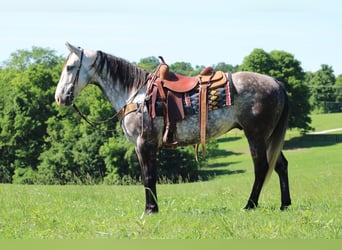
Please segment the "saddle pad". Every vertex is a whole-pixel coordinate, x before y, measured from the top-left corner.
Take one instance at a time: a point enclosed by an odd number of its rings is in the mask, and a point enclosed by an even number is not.
[[[207,102],[208,106],[208,111],[210,111],[226,107],[233,105],[233,95],[232,86],[231,84],[228,80],[226,84],[216,88],[208,90],[208,100]],[[183,94],[183,104],[185,112],[185,115],[190,115],[197,114],[200,112],[199,101],[199,91],[197,90],[193,90],[191,91]]]

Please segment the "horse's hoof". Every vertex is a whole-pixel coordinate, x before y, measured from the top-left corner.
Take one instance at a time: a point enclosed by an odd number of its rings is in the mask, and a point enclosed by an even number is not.
[[[155,211],[148,209],[149,210],[145,210],[144,215],[151,215],[159,213],[157,212],[159,211]]]
[[[158,207],[152,206],[154,207],[149,207],[145,209],[145,215],[149,215],[153,214],[158,213]]]
[[[257,204],[253,202],[249,201],[245,207],[244,206],[244,210],[249,210],[257,208],[258,204]]]
[[[281,211],[287,211],[290,205],[282,205],[280,208]]]

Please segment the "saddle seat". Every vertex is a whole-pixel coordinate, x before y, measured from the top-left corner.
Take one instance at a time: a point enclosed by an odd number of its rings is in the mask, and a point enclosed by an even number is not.
[[[171,72],[170,72],[168,77],[163,80],[162,81],[160,77],[159,80],[163,82],[163,87],[175,92],[181,93],[185,93],[190,91],[196,87],[199,81],[197,77],[188,77],[184,76]]]

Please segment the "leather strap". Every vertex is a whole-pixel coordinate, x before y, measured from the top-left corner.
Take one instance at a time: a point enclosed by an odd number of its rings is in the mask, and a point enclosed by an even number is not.
[[[151,93],[151,95],[149,103],[149,115],[150,113],[149,117],[153,119],[156,117],[156,103],[158,91],[157,87],[153,86],[152,90],[148,93]],[[150,125],[150,122],[149,123]]]
[[[208,109],[207,96],[208,98],[207,91],[208,89],[211,85],[212,79],[215,75],[215,72],[211,72],[211,75],[207,76],[208,77],[205,82],[202,82],[202,77],[199,78],[200,86],[200,95],[199,93],[200,99],[199,98],[200,106],[200,141],[202,145],[202,155],[205,156],[206,154],[205,144],[206,140],[206,128],[208,116]]]
[[[202,84],[201,82],[200,89],[200,141],[202,145],[202,155],[205,156],[206,154],[205,146],[206,138],[206,128],[208,112],[207,105],[207,92],[208,84],[206,83]]]
[[[161,99],[162,99],[163,102],[166,102],[166,95],[164,91],[163,85],[163,81],[155,81],[155,85],[158,89],[159,94]]]
[[[138,110],[138,104],[136,103],[130,103],[126,105],[118,112],[117,116],[119,121],[121,122],[121,121],[126,115],[130,113]]]

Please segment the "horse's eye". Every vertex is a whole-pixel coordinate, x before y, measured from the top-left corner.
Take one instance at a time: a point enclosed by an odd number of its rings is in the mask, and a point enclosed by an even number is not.
[[[73,70],[74,66],[67,66],[67,72],[69,72]]]

